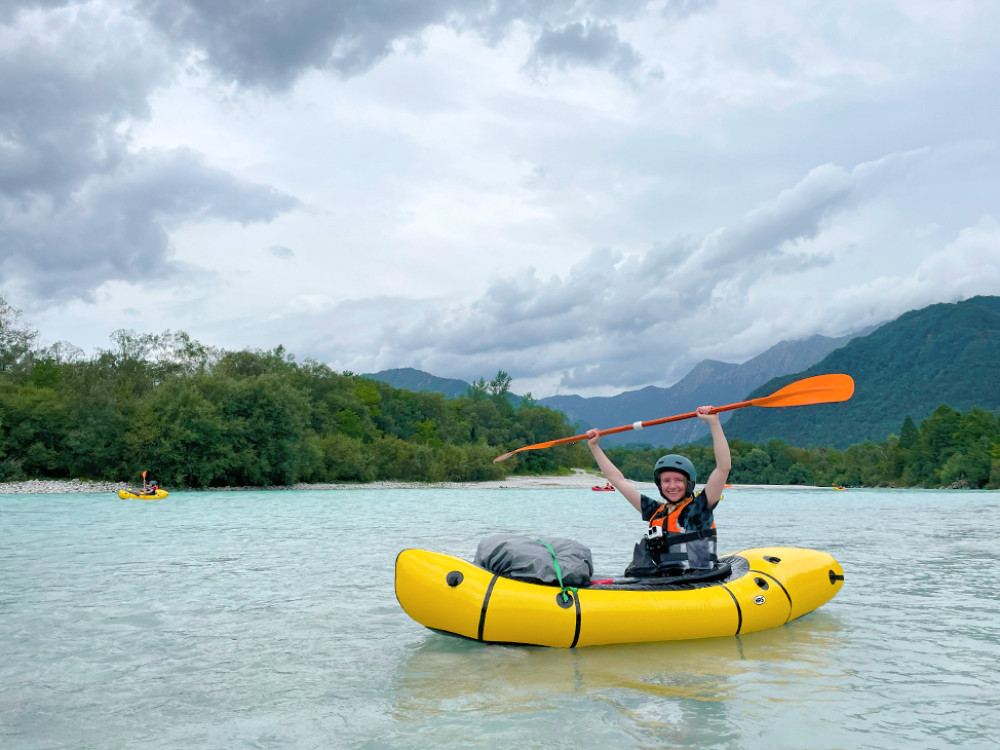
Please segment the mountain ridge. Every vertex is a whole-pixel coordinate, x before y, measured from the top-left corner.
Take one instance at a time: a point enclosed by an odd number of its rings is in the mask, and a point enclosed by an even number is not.
[[[783,340],[741,365],[703,359],[683,378],[672,386],[665,388],[651,386],[613,396],[568,402],[557,396],[538,400],[539,404],[559,409],[583,426],[604,428],[691,411],[703,404],[719,405],[742,401],[750,391],[778,375],[808,367],[863,332],[832,338],[817,334],[802,340]],[[708,427],[701,420],[687,420],[659,426],[651,433],[628,432],[608,436],[603,439],[606,445],[648,444],[661,445],[678,445],[692,442],[708,434]],[[720,417],[724,423],[731,417],[732,412],[725,412]]]
[[[741,365],[706,359],[696,364],[686,376],[671,387],[648,386],[607,397],[584,397],[576,395],[561,395],[537,399],[536,403],[562,412],[582,429],[593,427],[605,428],[690,411],[702,404],[722,404],[743,400],[748,392],[766,381],[795,369],[807,367],[858,335],[864,331],[842,337],[832,338],[817,334],[802,340],[783,340]],[[396,368],[364,375],[399,388],[442,393],[450,398],[465,396],[470,383],[457,379],[443,378],[412,368]],[[654,433],[626,433],[604,437],[605,445],[622,445],[648,442],[669,445],[691,442],[707,434],[707,428],[699,419],[659,426]],[[520,398],[511,394],[511,400],[516,402]],[[724,413],[722,419],[727,420],[731,413]]]

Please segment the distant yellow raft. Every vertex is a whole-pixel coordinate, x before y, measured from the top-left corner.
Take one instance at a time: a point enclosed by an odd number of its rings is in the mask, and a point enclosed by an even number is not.
[[[808,613],[829,601],[843,587],[843,568],[826,552],[795,548],[777,547],[746,550],[723,558],[733,566],[729,578],[691,588],[636,589],[636,579],[621,579],[561,594],[559,588],[504,578],[457,557],[411,548],[397,555],[394,590],[401,606],[411,618],[430,629],[482,642],[567,647],[678,640],[731,636],[777,627]]]
[[[130,490],[118,490],[118,496],[122,499],[137,499],[148,500],[161,499],[165,498],[169,495],[168,491],[161,489],[157,489],[155,493],[149,493],[145,494],[140,491]]]

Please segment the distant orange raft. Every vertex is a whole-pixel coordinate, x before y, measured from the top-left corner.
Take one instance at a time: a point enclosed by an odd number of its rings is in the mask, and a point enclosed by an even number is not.
[[[405,549],[396,559],[395,592],[402,609],[415,621],[433,630],[486,643],[569,647],[733,636],[781,626],[824,605],[843,587],[843,569],[832,556],[824,552],[798,548],[774,547],[745,550],[719,560],[730,568],[722,579],[697,581],[623,578],[611,579],[573,590],[505,578],[457,557],[418,549]]]

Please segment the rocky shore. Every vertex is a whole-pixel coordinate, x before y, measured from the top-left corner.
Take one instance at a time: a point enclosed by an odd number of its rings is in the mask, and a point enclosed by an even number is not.
[[[9,494],[57,494],[80,493],[116,493],[123,488],[129,490],[136,486],[121,482],[95,482],[76,479],[70,480],[53,480],[27,480],[19,482],[0,483],[0,495]],[[343,489],[375,486],[371,485],[309,485],[302,484],[291,486],[255,487],[219,487],[188,491],[258,491],[304,489]],[[380,483],[388,485],[391,483]]]
[[[249,487],[217,487],[186,491],[235,492],[248,491],[327,490],[333,491],[395,489],[429,490],[438,489],[588,489],[592,486],[603,486],[606,480],[602,475],[580,469],[574,469],[572,474],[548,476],[511,476],[504,479],[478,482],[451,482],[429,483],[385,481],[369,483],[302,483],[289,486]],[[9,494],[116,493],[120,489],[129,489],[133,486],[126,483],[93,482],[75,479],[71,480],[28,480],[20,482],[0,483],[0,495]],[[814,487],[783,485],[737,485],[735,489],[809,489],[832,490],[832,487]],[[631,482],[638,489],[644,492],[656,489],[652,483],[642,482]],[[165,486],[168,491],[181,491]]]
[[[120,489],[128,489],[129,485],[124,483],[91,482],[74,479],[72,480],[27,480],[19,482],[0,483],[0,494],[54,494],[77,493],[101,493],[105,492],[116,493]]]
[[[547,476],[512,476],[505,479],[480,482],[452,482],[430,483],[385,481],[364,484],[356,483],[301,483],[289,486],[255,487],[215,487],[197,491],[233,491],[324,490],[381,489],[430,489],[453,488],[508,489],[543,488],[588,488],[594,485],[603,485],[606,480],[598,474],[578,469],[569,475]],[[27,480],[19,482],[0,483],[0,495],[7,494],[116,493],[120,489],[129,489],[133,486],[126,483],[93,482],[75,479],[71,480]],[[173,490],[169,487],[165,487],[169,491]]]

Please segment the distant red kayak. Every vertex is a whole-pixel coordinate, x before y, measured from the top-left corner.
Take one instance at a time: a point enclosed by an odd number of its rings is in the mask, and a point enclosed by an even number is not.
[[[614,491],[616,490],[612,487],[603,487],[593,486],[591,489],[594,491]]]

